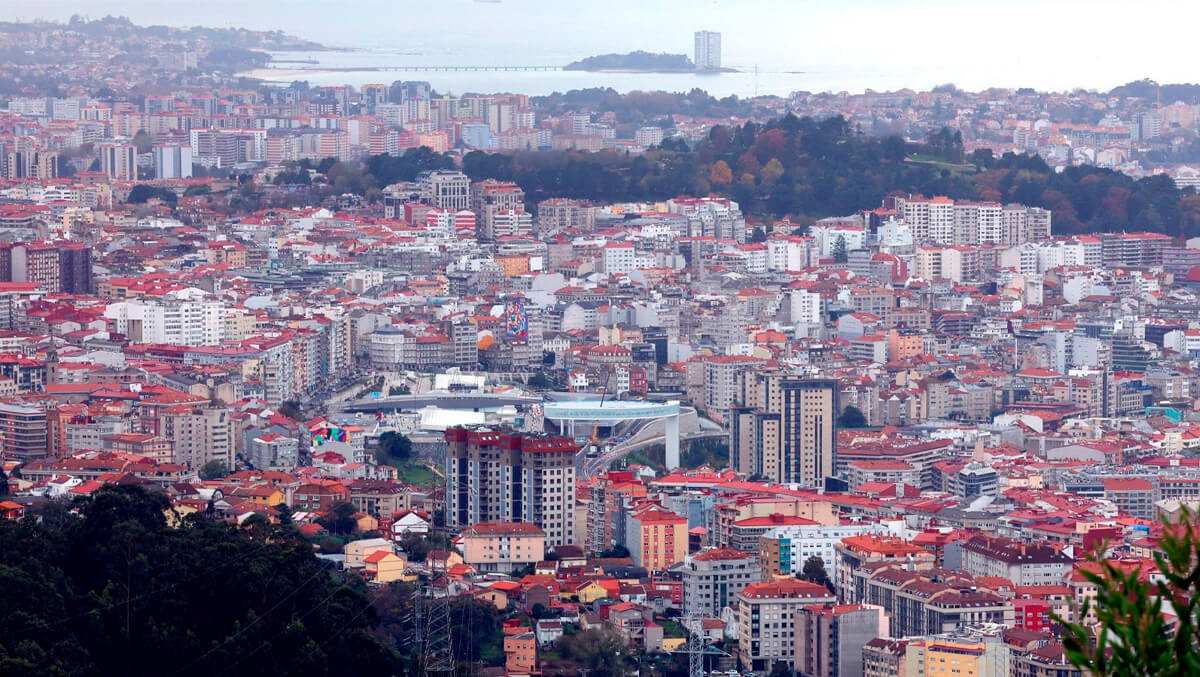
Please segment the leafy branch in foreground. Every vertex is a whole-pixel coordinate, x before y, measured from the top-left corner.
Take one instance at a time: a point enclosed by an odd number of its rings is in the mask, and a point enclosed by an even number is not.
[[[1081,570],[1082,576],[1096,587],[1095,599],[1084,599],[1074,624],[1054,614],[1054,620],[1063,626],[1063,643],[1071,663],[1086,673],[1099,677],[1137,675],[1160,677],[1171,677],[1200,674],[1200,626],[1197,622],[1197,606],[1200,602],[1200,540],[1196,537],[1190,512],[1185,509],[1180,520],[1174,523],[1163,519],[1163,535],[1154,558],[1157,571],[1145,571],[1142,566],[1129,566],[1103,557],[1103,547],[1092,558],[1099,570]],[[1089,617],[1094,612],[1094,623]]]

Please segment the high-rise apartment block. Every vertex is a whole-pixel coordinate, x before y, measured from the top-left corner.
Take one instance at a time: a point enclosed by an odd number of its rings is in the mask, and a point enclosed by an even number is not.
[[[480,240],[489,241],[504,235],[526,235],[532,227],[532,219],[523,215],[527,214],[524,208],[524,192],[517,184],[489,179],[472,184],[470,189],[471,209],[476,213],[477,223],[477,234]]]
[[[808,379],[785,373],[745,371],[739,373],[734,405],[729,409],[731,464],[738,471],[758,475],[769,481],[819,488],[824,486],[825,479],[835,474],[837,433],[836,428],[838,385],[836,381]]]
[[[97,151],[99,155],[101,171],[110,179],[128,181],[137,180],[136,150],[132,144],[119,142],[98,144]]]
[[[565,198],[554,198],[540,201],[537,206],[539,234],[574,228],[589,230],[595,226],[596,207],[576,200]]]
[[[717,70],[721,68],[721,33],[712,31],[696,31],[695,36],[695,43],[694,62],[697,70]]]
[[[178,300],[142,300],[133,299],[110,304],[105,311],[105,317],[114,331],[123,335],[133,342],[188,346],[217,345],[221,342],[223,325],[222,307],[218,302],[201,300],[182,301]]]
[[[220,461],[228,468],[234,467],[234,450],[231,412],[227,407],[184,404],[160,408],[154,421],[157,434],[171,441],[174,462],[187,466],[190,470],[198,470],[210,461]]]
[[[45,180],[57,178],[59,174],[59,158],[57,153],[45,150],[23,150],[14,152],[9,152],[0,158],[3,164],[3,176],[8,179],[31,178]]]
[[[92,259],[91,247],[79,242],[67,241],[21,243],[0,246],[0,282],[35,282],[51,293],[89,294],[93,292]]]
[[[569,438],[525,435],[517,432],[455,428],[446,431],[447,450],[446,471],[447,482],[446,509],[446,527],[459,530],[481,522],[528,522],[539,525],[545,533],[547,546],[575,544],[575,457],[578,446]]]
[[[1043,209],[1014,204],[1007,205],[991,202],[958,202],[946,197],[923,198],[919,195],[897,200],[897,209],[911,230],[917,243],[952,245],[1002,244],[1015,245],[1049,238],[1051,233],[1051,211]]]
[[[10,403],[0,405],[0,451],[6,459],[26,460],[45,457],[48,449],[48,432],[46,411],[39,407],[24,404]]]
[[[835,598],[825,586],[808,581],[786,578],[777,581],[754,583],[745,586],[737,597],[738,605],[739,661],[743,668],[755,671],[768,671],[775,662],[793,663],[795,653],[795,623],[798,613],[805,607],[835,603]]]
[[[669,213],[684,215],[687,219],[687,235],[693,237],[714,237],[720,239],[732,239],[744,244],[748,237],[746,221],[737,202],[729,199],[712,197],[698,198],[677,197],[666,202]]]
[[[192,151],[189,144],[165,144],[154,147],[153,154],[155,173],[155,179],[171,179],[190,178],[192,174]]]

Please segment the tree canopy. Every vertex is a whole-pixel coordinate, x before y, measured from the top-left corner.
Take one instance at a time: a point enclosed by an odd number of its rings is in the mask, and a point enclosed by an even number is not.
[[[393,431],[387,431],[380,436],[379,445],[378,460],[382,463],[394,465],[409,459],[412,454],[412,445],[410,440],[401,433]]]
[[[211,480],[223,478],[230,474],[230,470],[224,461],[216,459],[206,462],[198,471],[199,478],[203,480]]]
[[[369,633],[376,621],[364,583],[329,570],[314,557],[311,545],[291,527],[273,526],[260,518],[252,518],[239,527],[187,517],[178,528],[167,527],[168,499],[136,487],[105,487],[78,505],[79,518],[64,506],[52,503],[40,523],[32,518],[0,524],[0,611],[6,626],[0,637],[0,675],[108,675],[331,674],[331,667],[360,674],[395,674],[398,654],[390,642]]]
[[[861,410],[851,404],[839,415],[837,423],[840,428],[861,428],[867,426],[867,421]]]
[[[173,203],[177,201],[177,195],[173,192],[164,188],[145,184],[138,184],[131,189],[127,201],[132,204],[144,203],[152,199],[157,199],[167,202]]]
[[[819,555],[812,555],[804,562],[801,575],[801,579],[826,586],[832,593],[835,587],[826,570],[824,561]]]
[[[556,641],[555,648],[560,656],[577,670],[586,670],[593,674],[618,676],[630,674],[631,670],[622,653],[628,655],[629,651],[621,637],[611,630],[602,630],[592,629],[574,634],[565,634]]]

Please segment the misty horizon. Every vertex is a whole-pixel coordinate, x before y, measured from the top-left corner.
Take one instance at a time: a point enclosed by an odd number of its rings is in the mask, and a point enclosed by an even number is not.
[[[924,89],[949,82],[965,90],[1031,87],[1040,91],[1107,90],[1127,82],[1149,78],[1163,84],[1192,82],[1186,21],[1157,26],[1153,34],[1118,33],[1110,20],[1120,8],[1115,2],[1036,4],[1028,1],[963,7],[947,2],[924,2],[897,7],[890,3],[865,0],[838,7],[804,7],[767,0],[696,3],[679,0],[648,4],[626,1],[563,6],[527,0],[492,2],[453,0],[432,6],[371,0],[350,5],[359,10],[331,13],[324,5],[305,0],[289,4],[288,12],[221,0],[201,5],[124,0],[106,3],[104,13],[95,13],[96,4],[74,0],[14,1],[9,14],[13,19],[67,21],[74,13],[92,19],[107,15],[125,16],[139,25],[201,26],[275,30],[340,49],[395,49],[433,55],[451,53],[503,65],[527,60],[554,66],[592,55],[636,51],[690,54],[694,30],[714,30],[723,33],[725,61],[729,67],[764,73],[798,71],[816,75],[823,86],[803,88],[812,91]],[[1139,4],[1144,16],[1153,16],[1161,1]],[[1130,54],[1154,54],[1153,66]]]

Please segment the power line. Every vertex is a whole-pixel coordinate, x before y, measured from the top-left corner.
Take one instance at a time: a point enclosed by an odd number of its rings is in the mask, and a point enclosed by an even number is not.
[[[290,630],[292,624],[302,621],[318,609],[325,605],[335,596],[342,591],[352,589],[349,585],[342,584],[337,587],[325,598],[312,606],[309,610],[297,617],[274,635],[255,648],[241,655],[232,663],[217,672],[213,673],[213,677],[218,677],[225,674],[248,658],[264,648],[272,645],[274,641]]]
[[[187,665],[170,673],[167,677],[172,677],[186,671],[245,632],[275,611],[286,602],[297,594],[320,575],[328,572],[318,565],[313,575],[295,587],[289,594],[285,596],[269,609],[259,615],[215,646],[199,656]]]
[[[249,552],[244,555],[218,565],[214,569],[206,570],[192,577],[171,583],[156,590],[151,591],[126,599],[119,600],[110,604],[102,605],[62,618],[50,623],[34,625],[32,624],[0,634],[0,639],[7,639],[31,630],[41,630],[59,626],[95,613],[110,610],[149,597],[158,595],[199,579],[216,573],[221,569],[240,563],[266,550],[271,544],[263,543],[259,550]]]
[[[442,598],[432,598],[427,629],[427,639],[424,653],[425,675],[453,675],[454,667],[450,614],[450,599],[449,580],[447,579],[447,588]],[[431,578],[431,584],[437,579]],[[430,585],[431,593],[434,587]]]
[[[317,650],[321,650],[345,631],[374,605],[375,599],[368,592],[368,602],[358,612],[343,624],[339,628],[336,632],[331,635],[324,641],[318,645]],[[292,668],[281,673],[279,677],[285,677],[292,672]]]

